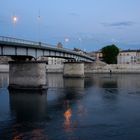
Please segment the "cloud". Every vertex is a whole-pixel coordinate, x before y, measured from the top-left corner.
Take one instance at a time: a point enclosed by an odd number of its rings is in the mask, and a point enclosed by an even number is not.
[[[136,23],[135,22],[129,21],[121,21],[123,22],[119,22],[107,23],[102,23],[103,26],[110,27],[125,27],[132,26]]]

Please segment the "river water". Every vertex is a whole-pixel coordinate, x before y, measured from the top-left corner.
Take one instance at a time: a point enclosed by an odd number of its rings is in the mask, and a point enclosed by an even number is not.
[[[8,85],[8,74],[2,72],[0,75],[0,140],[140,140],[140,75],[133,74],[123,75],[116,75],[100,74],[86,75],[86,78],[82,79],[64,79],[61,74],[47,74],[49,88],[46,92],[28,91],[8,91],[7,87]]]

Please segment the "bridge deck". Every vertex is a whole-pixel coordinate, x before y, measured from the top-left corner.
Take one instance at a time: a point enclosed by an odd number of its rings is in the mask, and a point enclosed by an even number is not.
[[[57,46],[44,43],[40,42],[31,41],[20,39],[8,37],[0,36],[0,55],[11,55],[9,56],[18,55],[25,55],[29,56],[29,55],[36,58],[40,56],[49,56],[60,57],[76,59],[83,61],[92,61],[96,60],[94,58],[84,54],[80,54],[77,52],[73,51],[69,49],[61,48],[57,48]]]

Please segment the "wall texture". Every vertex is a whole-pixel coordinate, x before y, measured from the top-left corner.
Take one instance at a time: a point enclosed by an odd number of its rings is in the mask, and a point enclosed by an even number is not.
[[[64,73],[63,71],[64,77],[84,77],[84,63],[76,62],[69,62],[71,63],[67,62],[65,63],[64,64]]]
[[[31,88],[33,87],[38,88],[43,86],[46,85],[46,65],[45,63],[31,62],[11,62],[9,68],[10,66],[9,73],[9,85],[13,85],[21,87],[31,87]]]
[[[103,63],[97,63],[96,62],[89,64],[85,64],[85,73],[111,73],[109,72],[114,73],[140,73],[140,64],[114,64],[110,65]]]

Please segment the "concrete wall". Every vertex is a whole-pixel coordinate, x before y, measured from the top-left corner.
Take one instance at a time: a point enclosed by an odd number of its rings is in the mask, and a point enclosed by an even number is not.
[[[113,73],[140,73],[140,64],[122,64],[112,65],[102,64],[98,64],[95,62],[93,63],[85,63],[84,65],[84,69],[85,73],[109,73],[110,71],[111,69]],[[64,65],[47,65],[46,67],[46,71],[50,73],[63,73]],[[7,64],[0,64],[0,72],[9,72],[9,65]]]
[[[53,64],[49,64],[51,65],[46,65],[46,68],[47,72],[52,73],[63,73],[63,71],[64,65],[62,64],[55,64],[57,65]]]
[[[46,71],[52,73],[63,73],[63,71],[64,65],[62,64],[53,64],[49,65],[46,65]],[[0,72],[9,72],[9,64],[0,64]]]
[[[106,64],[101,64],[94,63],[90,64],[86,64],[85,67],[85,73],[110,73],[110,69],[112,73],[140,73],[140,65],[138,64],[114,64],[110,65]]]
[[[84,63],[80,62],[67,62],[65,63],[64,64],[64,73],[63,71],[64,77],[84,77]]]
[[[28,87],[38,88],[43,86],[46,85],[46,65],[45,63],[33,62],[12,62],[10,63],[9,78],[9,85],[11,86],[15,85],[16,86],[29,88]]]
[[[9,72],[9,64],[0,64],[0,72]]]

